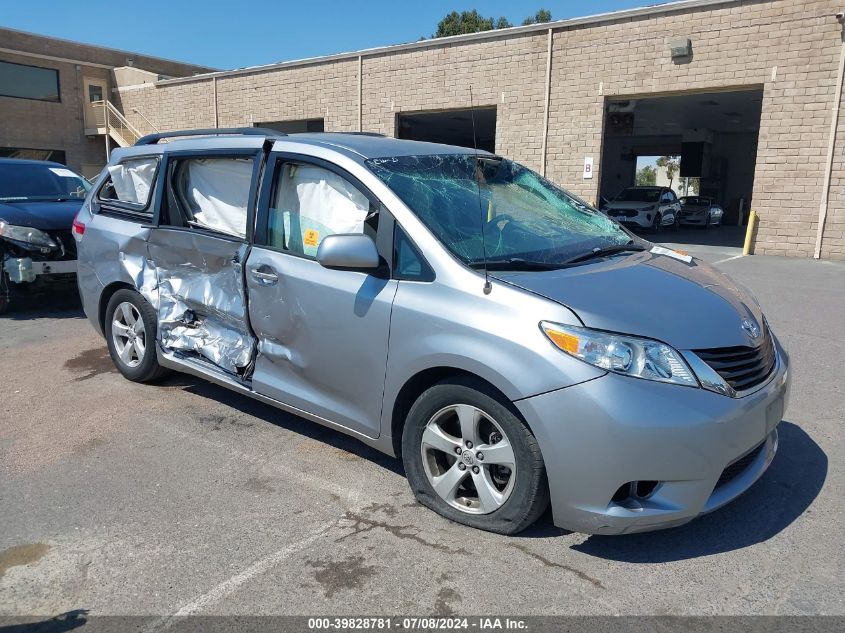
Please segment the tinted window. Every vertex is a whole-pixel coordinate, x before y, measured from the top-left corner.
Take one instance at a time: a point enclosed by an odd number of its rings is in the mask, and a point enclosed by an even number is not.
[[[60,102],[59,79],[59,74],[57,70],[41,67],[4,62],[0,62],[0,96],[23,98],[55,102]]]
[[[631,188],[623,191],[617,196],[616,201],[635,202],[658,202],[660,199],[660,189]]]
[[[171,165],[167,191],[167,214],[161,223],[166,225],[209,230],[245,239],[254,162],[254,158],[234,157],[216,158],[195,158],[175,160]]]
[[[119,164],[106,166],[109,176],[100,190],[98,195],[100,200],[106,202],[115,202],[143,208],[148,205],[159,160],[155,156],[142,158],[126,160]]]
[[[681,199],[682,204],[686,205],[699,206],[706,206],[712,204],[709,198],[693,196],[688,196]]]
[[[80,176],[63,166],[55,165],[22,162],[18,164],[12,163],[0,163],[0,201],[33,200],[82,199],[90,188],[90,184]]]
[[[268,218],[268,245],[277,248],[309,257],[315,257],[319,244],[325,236],[335,234],[366,234],[375,239],[378,220],[378,210],[358,187],[342,176],[321,166],[303,163],[282,163],[277,171],[273,197]]]
[[[0,147],[0,157],[33,160],[39,160],[55,162],[66,164],[66,153],[62,150],[37,149],[27,148]]]
[[[396,224],[394,239],[394,277],[405,280],[430,281],[434,279],[434,273],[422,258],[413,244],[402,229]]]

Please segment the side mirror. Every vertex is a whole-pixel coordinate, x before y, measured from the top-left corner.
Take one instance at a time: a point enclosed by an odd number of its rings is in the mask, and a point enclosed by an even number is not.
[[[330,269],[364,271],[377,269],[380,265],[380,258],[375,245],[371,238],[365,235],[355,234],[338,234],[325,237],[320,243],[316,256],[317,261],[324,267]]]

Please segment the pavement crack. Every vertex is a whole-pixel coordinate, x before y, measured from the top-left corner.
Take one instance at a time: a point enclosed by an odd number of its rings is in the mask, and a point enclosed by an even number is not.
[[[382,529],[399,539],[410,540],[432,549],[454,555],[470,555],[469,551],[461,547],[455,548],[439,543],[429,541],[419,535],[419,530],[413,525],[398,525],[375,519],[359,512],[348,510],[339,521],[348,521],[351,525],[340,527],[349,527],[352,531],[336,539],[337,542],[378,529]]]
[[[510,547],[518,550],[532,558],[538,561],[546,567],[562,569],[575,575],[582,580],[586,581],[599,588],[606,589],[602,582],[595,578],[576,568],[560,563],[553,562],[543,556],[532,551],[525,546],[520,544],[510,543]]]

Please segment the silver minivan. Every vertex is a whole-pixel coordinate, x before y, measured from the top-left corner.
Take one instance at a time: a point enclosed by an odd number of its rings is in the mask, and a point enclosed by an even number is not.
[[[252,128],[155,134],[114,153],[73,224],[78,246],[78,281],[86,315],[104,337],[116,367],[131,381],[154,381],[170,370],[190,373],[353,436],[401,459],[417,500],[445,517],[477,528],[509,534],[530,526],[551,503],[554,523],[569,530],[601,534],[637,532],[683,524],[736,498],[761,476],[774,457],[788,390],[788,359],[752,295],[712,267],[690,256],[646,242],[531,170],[499,156],[470,149],[359,134],[284,134]]]

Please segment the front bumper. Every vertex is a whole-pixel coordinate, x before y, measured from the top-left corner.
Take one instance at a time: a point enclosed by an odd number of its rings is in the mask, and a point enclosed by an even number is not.
[[[678,386],[610,374],[581,384],[515,402],[540,443],[548,475],[554,521],[561,528],[591,534],[619,534],[652,530],[680,525],[730,502],[750,487],[766,471],[777,449],[777,425],[782,419],[789,388],[787,355],[775,340],[779,362],[766,383],[755,392],[742,398],[732,398],[702,389]],[[635,481],[660,481],[651,495],[632,506],[611,501],[614,494],[624,484]],[[731,464],[733,476],[726,481],[722,475]]]
[[[706,221],[706,215],[694,216],[689,216],[681,215],[679,218],[679,223],[683,225],[704,225]]]
[[[636,228],[648,228],[652,226],[652,220],[647,220],[645,214],[639,214],[636,216],[629,217],[625,216],[616,216],[608,215],[612,218],[624,226]]]

